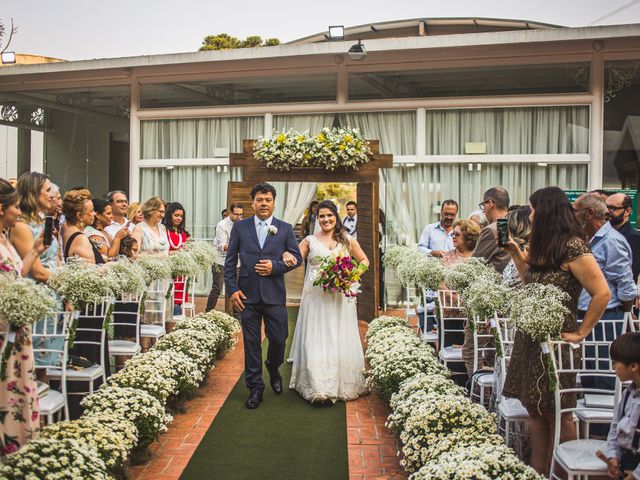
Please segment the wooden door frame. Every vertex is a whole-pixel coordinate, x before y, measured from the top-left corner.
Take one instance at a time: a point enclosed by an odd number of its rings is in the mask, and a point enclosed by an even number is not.
[[[230,167],[241,167],[243,182],[228,182],[227,206],[233,203],[241,203],[246,211],[251,211],[251,202],[247,194],[255,184],[270,181],[288,182],[295,181],[316,182],[357,183],[358,215],[358,233],[359,241],[370,262],[370,269],[363,282],[362,291],[358,300],[358,315],[361,320],[369,321],[377,316],[381,293],[379,287],[380,283],[379,222],[379,169],[393,167],[393,155],[379,153],[379,141],[369,141],[372,153],[370,162],[360,166],[358,170],[337,169],[333,171],[311,168],[296,168],[289,171],[279,171],[267,168],[258,160],[254,158],[253,151],[255,140],[244,140],[243,145],[243,152],[230,154]]]

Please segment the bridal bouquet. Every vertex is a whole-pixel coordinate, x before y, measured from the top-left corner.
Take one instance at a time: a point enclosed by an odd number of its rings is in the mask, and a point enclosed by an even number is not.
[[[316,279],[313,284],[315,286],[321,286],[325,292],[335,293],[339,292],[343,294],[348,298],[356,297],[360,292],[360,279],[363,273],[367,271],[368,267],[347,254],[340,253],[335,256],[328,256],[322,259],[320,267]]]

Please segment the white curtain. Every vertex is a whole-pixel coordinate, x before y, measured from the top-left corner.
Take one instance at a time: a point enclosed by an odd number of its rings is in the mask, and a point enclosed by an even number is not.
[[[554,106],[548,107],[486,109],[452,110],[435,110],[426,112],[426,155],[456,155],[465,153],[465,142],[486,142],[487,154],[579,154],[588,153],[589,141],[589,106]]]
[[[205,118],[197,119],[159,120],[141,121],[141,159],[173,159],[212,158],[216,156],[215,149],[224,149],[231,153],[242,153],[243,140],[256,138],[264,133],[264,117],[252,117]]]
[[[588,165],[549,165],[545,167],[532,164],[494,163],[496,164],[482,164],[480,172],[474,163],[471,171],[467,164],[418,164],[411,167],[397,166],[387,172],[386,179],[387,189],[395,201],[406,206],[407,216],[393,217],[387,214],[387,232],[390,243],[416,243],[423,228],[429,223],[435,222],[440,209],[439,205],[446,199],[454,199],[460,204],[460,218],[467,218],[472,211],[477,210],[484,191],[493,186],[501,186],[507,189],[511,198],[511,204],[527,204],[529,195],[537,189],[549,185],[555,185],[565,189],[587,189]]]

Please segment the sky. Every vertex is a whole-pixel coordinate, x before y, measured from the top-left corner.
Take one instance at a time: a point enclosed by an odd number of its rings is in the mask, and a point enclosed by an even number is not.
[[[224,32],[240,38],[257,34],[265,38],[276,37],[284,42],[326,31],[329,25],[351,26],[376,22],[417,18],[452,17],[480,17],[522,19],[571,26],[640,23],[640,0],[387,0],[325,0],[314,2],[299,0],[237,0],[233,1],[207,0],[109,0],[102,2],[87,0],[0,0],[0,17],[7,26],[12,18],[19,28],[8,50],[20,53],[36,54],[72,60],[119,57],[197,51],[205,36]]]

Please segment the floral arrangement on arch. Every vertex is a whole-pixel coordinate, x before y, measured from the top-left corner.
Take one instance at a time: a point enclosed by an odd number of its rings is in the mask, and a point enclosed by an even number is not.
[[[341,167],[357,170],[358,165],[369,162],[371,153],[368,142],[364,138],[359,130],[355,128],[347,127],[343,128],[324,128],[316,136],[311,136],[308,131],[300,132],[291,130],[274,131],[272,137],[259,137],[254,146],[254,156],[263,163],[266,167],[282,171],[287,171],[295,167],[323,168],[332,171]]]

